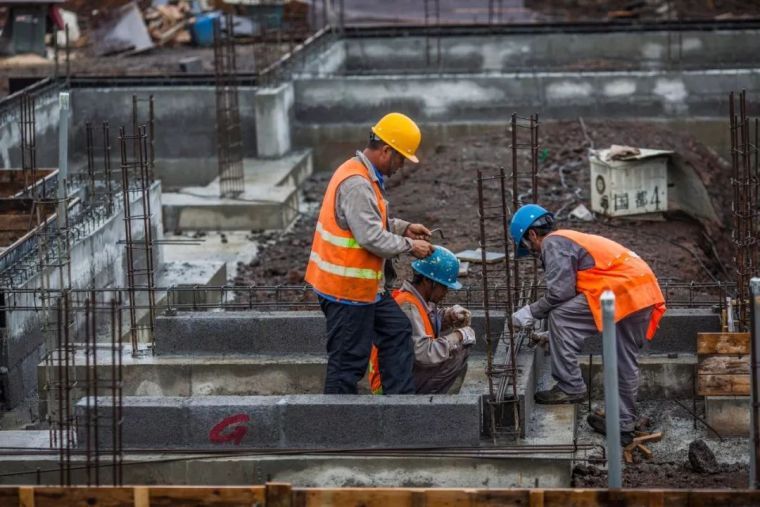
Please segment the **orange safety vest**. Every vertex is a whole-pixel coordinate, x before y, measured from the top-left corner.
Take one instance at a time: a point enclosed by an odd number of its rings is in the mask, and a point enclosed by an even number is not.
[[[434,340],[435,336],[434,328],[429,318],[428,310],[421,300],[414,294],[410,292],[402,290],[397,290],[393,292],[393,298],[400,306],[404,303],[410,303],[415,305],[422,318],[426,335],[430,336]],[[379,369],[378,350],[373,344],[368,369],[368,376],[372,394],[382,394],[382,383]]]
[[[579,293],[583,293],[586,297],[598,330],[602,331],[602,315],[600,297],[605,290],[611,290],[615,296],[615,323],[638,311],[649,307],[653,309],[646,337],[652,339],[666,310],[663,296],[655,275],[645,261],[633,252],[621,245],[604,237],[567,230],[559,230],[549,234],[564,237],[578,244],[591,255],[595,263],[593,268],[577,272],[576,288]]]
[[[370,303],[375,301],[383,273],[383,259],[367,250],[358,244],[351,231],[339,227],[335,214],[336,197],[339,186],[347,178],[358,175],[369,181],[374,189],[384,228],[387,227],[387,208],[380,186],[370,178],[367,167],[356,159],[350,159],[341,165],[334,173],[328,185],[321,207],[305,277],[306,281],[319,292],[340,299]]]

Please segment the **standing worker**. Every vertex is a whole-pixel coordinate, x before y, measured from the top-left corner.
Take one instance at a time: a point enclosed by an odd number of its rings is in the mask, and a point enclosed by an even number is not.
[[[624,446],[632,441],[636,415],[635,404],[639,382],[638,352],[643,346],[645,337],[651,341],[666,309],[663,296],[655,276],[646,262],[624,246],[603,237],[570,230],[554,230],[554,216],[540,206],[531,203],[518,209],[511,220],[510,233],[516,245],[516,257],[532,254],[540,256],[545,271],[546,293],[537,301],[520,309],[512,315],[513,325],[520,327],[531,327],[536,319],[548,318],[552,378],[557,382],[553,388],[535,393],[535,402],[543,404],[577,403],[585,398],[587,388],[581,375],[577,357],[586,338],[602,330],[601,294],[608,289],[615,294],[615,306],[620,406],[621,442]],[[595,431],[605,433],[605,419],[591,413],[586,420]]]
[[[383,181],[403,167],[405,159],[417,164],[416,152],[421,140],[420,129],[411,119],[401,113],[390,113],[382,118],[372,129],[367,147],[345,162],[335,171],[327,187],[319,215],[305,278],[313,287],[326,318],[328,361],[324,394],[356,394],[358,381],[364,376],[373,343],[377,346],[384,393],[390,394],[413,394],[415,390],[412,373],[414,359],[411,338],[412,331],[409,321],[386,289],[396,276],[391,262],[385,260],[407,252],[420,259],[432,254],[433,247],[427,240],[431,232],[423,225],[390,218]]]
[[[404,281],[401,288],[392,295],[412,324],[412,339],[414,346],[415,362],[413,371],[417,394],[447,394],[458,379],[463,377],[467,370],[467,361],[471,347],[476,341],[475,333],[471,326],[471,312],[458,304],[441,310],[437,305],[445,298],[449,289],[461,289],[461,283],[457,281],[460,263],[454,254],[444,247],[436,246],[433,254],[426,258],[414,261],[411,266],[415,273],[411,282]],[[377,349],[373,346],[369,369],[369,382],[373,394],[383,394],[382,383],[377,360]]]

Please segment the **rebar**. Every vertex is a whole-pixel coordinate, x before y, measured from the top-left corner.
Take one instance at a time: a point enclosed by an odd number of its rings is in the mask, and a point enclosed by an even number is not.
[[[737,331],[747,331],[749,327],[749,308],[750,304],[749,283],[750,278],[758,275],[758,244],[760,236],[756,219],[760,203],[758,169],[757,121],[755,121],[755,143],[751,142],[752,138],[751,132],[752,122],[747,115],[746,91],[742,90],[738,98],[738,116],[734,91],[729,96],[730,134],[732,175],[731,180],[733,193],[732,198],[733,229],[732,236],[735,248],[735,268],[736,292],[733,304],[735,315],[729,315],[729,320],[735,316]]]
[[[244,183],[243,160],[238,91],[235,45],[234,36],[234,23],[232,15],[228,14],[224,18],[224,28],[220,18],[214,19],[214,60],[216,105],[217,150],[220,197],[235,197],[244,192]]]
[[[28,197],[34,197],[37,192],[35,186],[37,179],[36,138],[36,127],[35,98],[32,94],[26,93],[22,93],[20,100],[20,112],[21,156],[21,176],[24,182],[24,192],[33,194]]]
[[[153,348],[153,329],[155,317],[155,304],[153,252],[152,213],[150,203],[150,183],[146,125],[141,125],[138,129],[136,136],[127,136],[124,127],[120,128],[119,138],[121,153],[121,167],[123,206],[125,233],[124,243],[127,262],[127,269],[129,329],[133,355],[137,356],[140,352],[139,343],[144,342]],[[145,325],[139,325],[138,306],[138,288],[146,289],[147,303],[147,321]],[[135,142],[135,137],[137,142],[137,158],[131,161],[128,156],[128,145]],[[138,212],[132,209],[132,195],[137,194]],[[136,237],[141,228],[142,236]]]

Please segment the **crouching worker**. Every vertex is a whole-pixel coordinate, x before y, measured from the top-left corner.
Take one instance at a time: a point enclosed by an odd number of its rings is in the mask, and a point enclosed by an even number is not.
[[[411,322],[415,359],[413,373],[417,394],[446,394],[460,377],[465,375],[471,346],[475,343],[475,334],[471,326],[471,313],[459,305],[440,310],[437,305],[443,300],[449,289],[460,289],[462,284],[457,281],[459,261],[449,249],[437,246],[429,257],[414,261],[411,266],[415,273],[411,282],[404,281],[402,287],[393,293],[393,297]],[[382,386],[378,360],[377,349],[373,347],[368,372],[371,389],[374,394],[382,394]]]

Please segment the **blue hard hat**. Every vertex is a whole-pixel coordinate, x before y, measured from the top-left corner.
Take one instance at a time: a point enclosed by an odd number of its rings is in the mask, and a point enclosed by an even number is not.
[[[523,240],[524,236],[530,227],[542,225],[549,223],[554,220],[554,215],[541,206],[534,204],[528,204],[519,208],[513,215],[510,225],[510,234],[515,243],[516,249],[516,257],[522,257],[530,254],[530,250],[523,245]]]
[[[416,260],[411,265],[412,269],[417,273],[438,283],[452,289],[459,289],[463,286],[457,279],[460,263],[454,254],[449,250],[440,246],[435,246],[432,254],[425,258]]]

